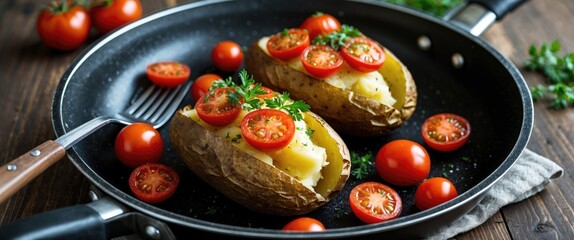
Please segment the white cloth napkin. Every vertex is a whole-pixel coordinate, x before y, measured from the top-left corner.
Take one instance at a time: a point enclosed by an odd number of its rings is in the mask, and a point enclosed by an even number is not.
[[[443,227],[437,234],[428,239],[447,239],[455,236],[460,233],[468,231],[480,225],[486,221],[501,208],[506,205],[521,201],[543,190],[549,184],[552,179],[560,177],[563,173],[563,169],[558,165],[552,161],[529,150],[525,149],[512,167],[499,181],[494,184],[484,198],[474,209],[451,224]]]

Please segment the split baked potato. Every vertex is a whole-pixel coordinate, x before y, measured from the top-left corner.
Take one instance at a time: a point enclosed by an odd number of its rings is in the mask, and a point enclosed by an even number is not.
[[[297,129],[296,135],[287,148],[270,151],[259,151],[247,143],[245,135],[241,136],[239,127],[241,120],[249,111],[244,111],[235,121],[226,126],[211,126],[200,118],[197,110],[187,106],[176,113],[170,122],[170,135],[172,144],[190,170],[207,183],[234,201],[250,209],[264,214],[281,215],[300,215],[313,211],[328,202],[342,189],[349,176],[351,164],[349,151],[342,139],[322,118],[312,112],[303,112],[301,122],[296,123]],[[312,159],[317,155],[323,158],[319,164]],[[298,151],[297,148],[312,149]]]
[[[416,107],[417,94],[416,86],[411,74],[405,65],[388,49],[381,47],[387,55],[382,67],[370,74],[380,76],[385,79],[380,84],[370,80],[362,82],[360,81],[372,77],[360,72],[351,72],[354,70],[348,64],[344,63],[342,68],[336,75],[334,79],[320,78],[314,76],[302,67],[299,58],[291,60],[281,60],[271,56],[266,47],[270,37],[264,37],[253,44],[248,50],[246,56],[246,69],[260,82],[276,91],[286,91],[290,93],[292,98],[303,100],[311,106],[313,111],[326,120],[333,128],[342,133],[359,136],[375,136],[389,133],[403,124],[412,116]],[[350,77],[353,84],[345,83],[341,84],[340,78],[345,78],[346,83]]]

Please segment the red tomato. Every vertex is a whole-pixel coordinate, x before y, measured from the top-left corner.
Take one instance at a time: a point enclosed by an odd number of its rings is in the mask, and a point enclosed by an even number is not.
[[[310,43],[309,35],[306,30],[294,28],[276,34],[269,39],[266,45],[267,49],[272,56],[278,59],[286,61],[292,59],[301,55],[301,54]]]
[[[162,164],[156,163],[149,163],[140,166],[132,172],[129,178],[129,185],[131,190],[136,197],[141,200],[148,203],[158,203],[166,200],[174,194],[179,184],[179,174],[171,168]]]
[[[457,190],[456,189],[452,182],[445,178],[439,177],[433,177],[422,182],[418,187],[415,193],[415,204],[419,210],[425,210],[441,204],[450,200],[458,196]]]
[[[304,67],[310,74],[315,76],[321,78],[327,77],[338,71],[342,67],[343,59],[339,53],[339,52],[329,46],[323,45],[311,45],[305,49],[301,56],[302,62]]]
[[[274,97],[274,94],[275,92],[269,88],[262,86],[260,87],[266,92],[265,94],[261,94],[257,96],[258,98],[265,99],[270,99]]]
[[[366,182],[358,185],[352,189],[349,200],[351,209],[356,216],[362,221],[369,224],[373,223],[377,223],[390,220],[396,218],[400,213],[402,209],[402,200],[396,191],[389,186],[376,182]]]
[[[81,5],[72,3],[62,3],[59,1],[53,1],[47,9],[42,10],[38,17],[36,25],[38,35],[45,44],[52,48],[60,50],[71,50],[80,47],[86,40],[89,35],[91,25],[91,21],[88,13]]]
[[[319,220],[309,217],[301,217],[293,220],[286,224],[282,229],[284,231],[302,231],[311,232],[324,231],[326,230],[324,226]]]
[[[341,49],[341,53],[345,61],[353,68],[358,71],[364,72],[368,72],[375,71],[380,69],[384,62],[386,57],[385,53],[381,47],[375,42],[363,37],[356,37],[358,38],[353,38],[347,41],[345,45]]]
[[[211,125],[216,126],[224,126],[229,124],[235,120],[239,115],[241,111],[242,99],[236,105],[230,102],[229,94],[235,91],[231,88],[218,88],[209,92],[200,98],[196,103],[195,107],[198,115],[202,120]]]
[[[193,83],[191,87],[191,92],[194,102],[198,102],[199,98],[206,94],[214,81],[220,80],[222,79],[219,75],[208,73],[210,74],[205,74],[198,77]]]
[[[379,151],[376,157],[376,162],[375,162],[378,174],[388,183],[399,186],[410,186],[421,182],[429,175],[431,162],[428,152],[419,144],[413,141],[400,139],[392,141],[384,145]]]
[[[142,14],[142,8],[141,4],[139,0],[105,0],[101,1],[93,1],[101,4],[91,7],[90,12],[95,28],[102,33],[106,33],[111,31],[119,27],[141,18]]]
[[[175,62],[158,62],[147,66],[146,71],[147,77],[156,85],[163,87],[173,88],[183,83],[188,79],[191,72],[189,67],[183,63]]]
[[[315,38],[316,36],[324,34],[328,34],[337,31],[341,31],[341,24],[336,18],[329,14],[319,12],[309,17],[302,23],[300,27],[307,30],[309,33],[311,40]]]
[[[146,163],[154,163],[159,161],[163,155],[164,145],[160,133],[150,125],[145,123],[134,123],[127,126],[122,129],[117,136],[115,142],[115,152],[120,161],[125,165],[129,167],[134,168]]]
[[[294,137],[295,131],[295,126],[294,121],[291,116],[279,110],[273,109],[260,109],[248,113],[243,119],[241,123],[241,131],[243,136],[246,140],[249,143],[254,147],[262,151],[268,151],[277,150],[286,147]]]
[[[463,146],[467,141],[471,132],[471,127],[468,121],[464,117],[450,113],[443,113],[434,115],[426,119],[422,126],[422,135],[425,142],[432,148],[438,151],[447,152],[453,151]]]
[[[232,41],[222,41],[217,44],[212,50],[211,54],[211,58],[216,67],[223,71],[229,72],[233,72],[238,70],[242,63],[244,55],[240,45]]]

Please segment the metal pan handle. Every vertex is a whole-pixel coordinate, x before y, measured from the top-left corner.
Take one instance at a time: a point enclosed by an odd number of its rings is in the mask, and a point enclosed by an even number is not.
[[[479,36],[495,22],[499,20],[522,4],[529,0],[469,0],[467,3],[455,9],[444,17],[442,18],[476,36]]]

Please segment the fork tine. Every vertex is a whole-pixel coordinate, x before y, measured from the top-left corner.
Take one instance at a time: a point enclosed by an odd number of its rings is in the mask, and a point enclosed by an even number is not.
[[[131,115],[132,114],[141,106],[152,93],[155,90],[156,86],[156,85],[152,85],[146,89],[144,93],[140,96],[139,96],[137,100],[131,104],[131,106],[124,112],[126,112]]]
[[[148,119],[152,122],[156,122],[162,116],[166,116],[163,114],[170,106],[174,105],[178,106],[180,101],[175,101],[174,103],[173,99],[181,92],[179,91],[183,91],[184,85],[180,85],[182,86],[179,86],[167,96],[167,98],[162,103],[160,107],[160,102],[157,103],[158,107],[158,110]]]
[[[158,108],[164,101],[168,95],[169,94],[176,91],[172,91],[172,89],[166,89],[162,88],[161,90],[160,88],[161,95],[156,99],[152,102],[150,102],[151,106],[144,112],[141,113],[144,115],[140,115],[140,118],[146,121],[155,113]],[[152,121],[154,120],[149,120],[150,121],[154,122]],[[170,99],[166,100],[169,101],[169,100]]]
[[[145,99],[145,103],[144,101],[143,104],[136,109],[134,109],[135,111],[131,114],[135,117],[138,118],[142,117],[140,116],[145,113],[148,109],[156,100],[161,93],[162,91],[162,89],[158,87],[160,89],[158,89]]]

